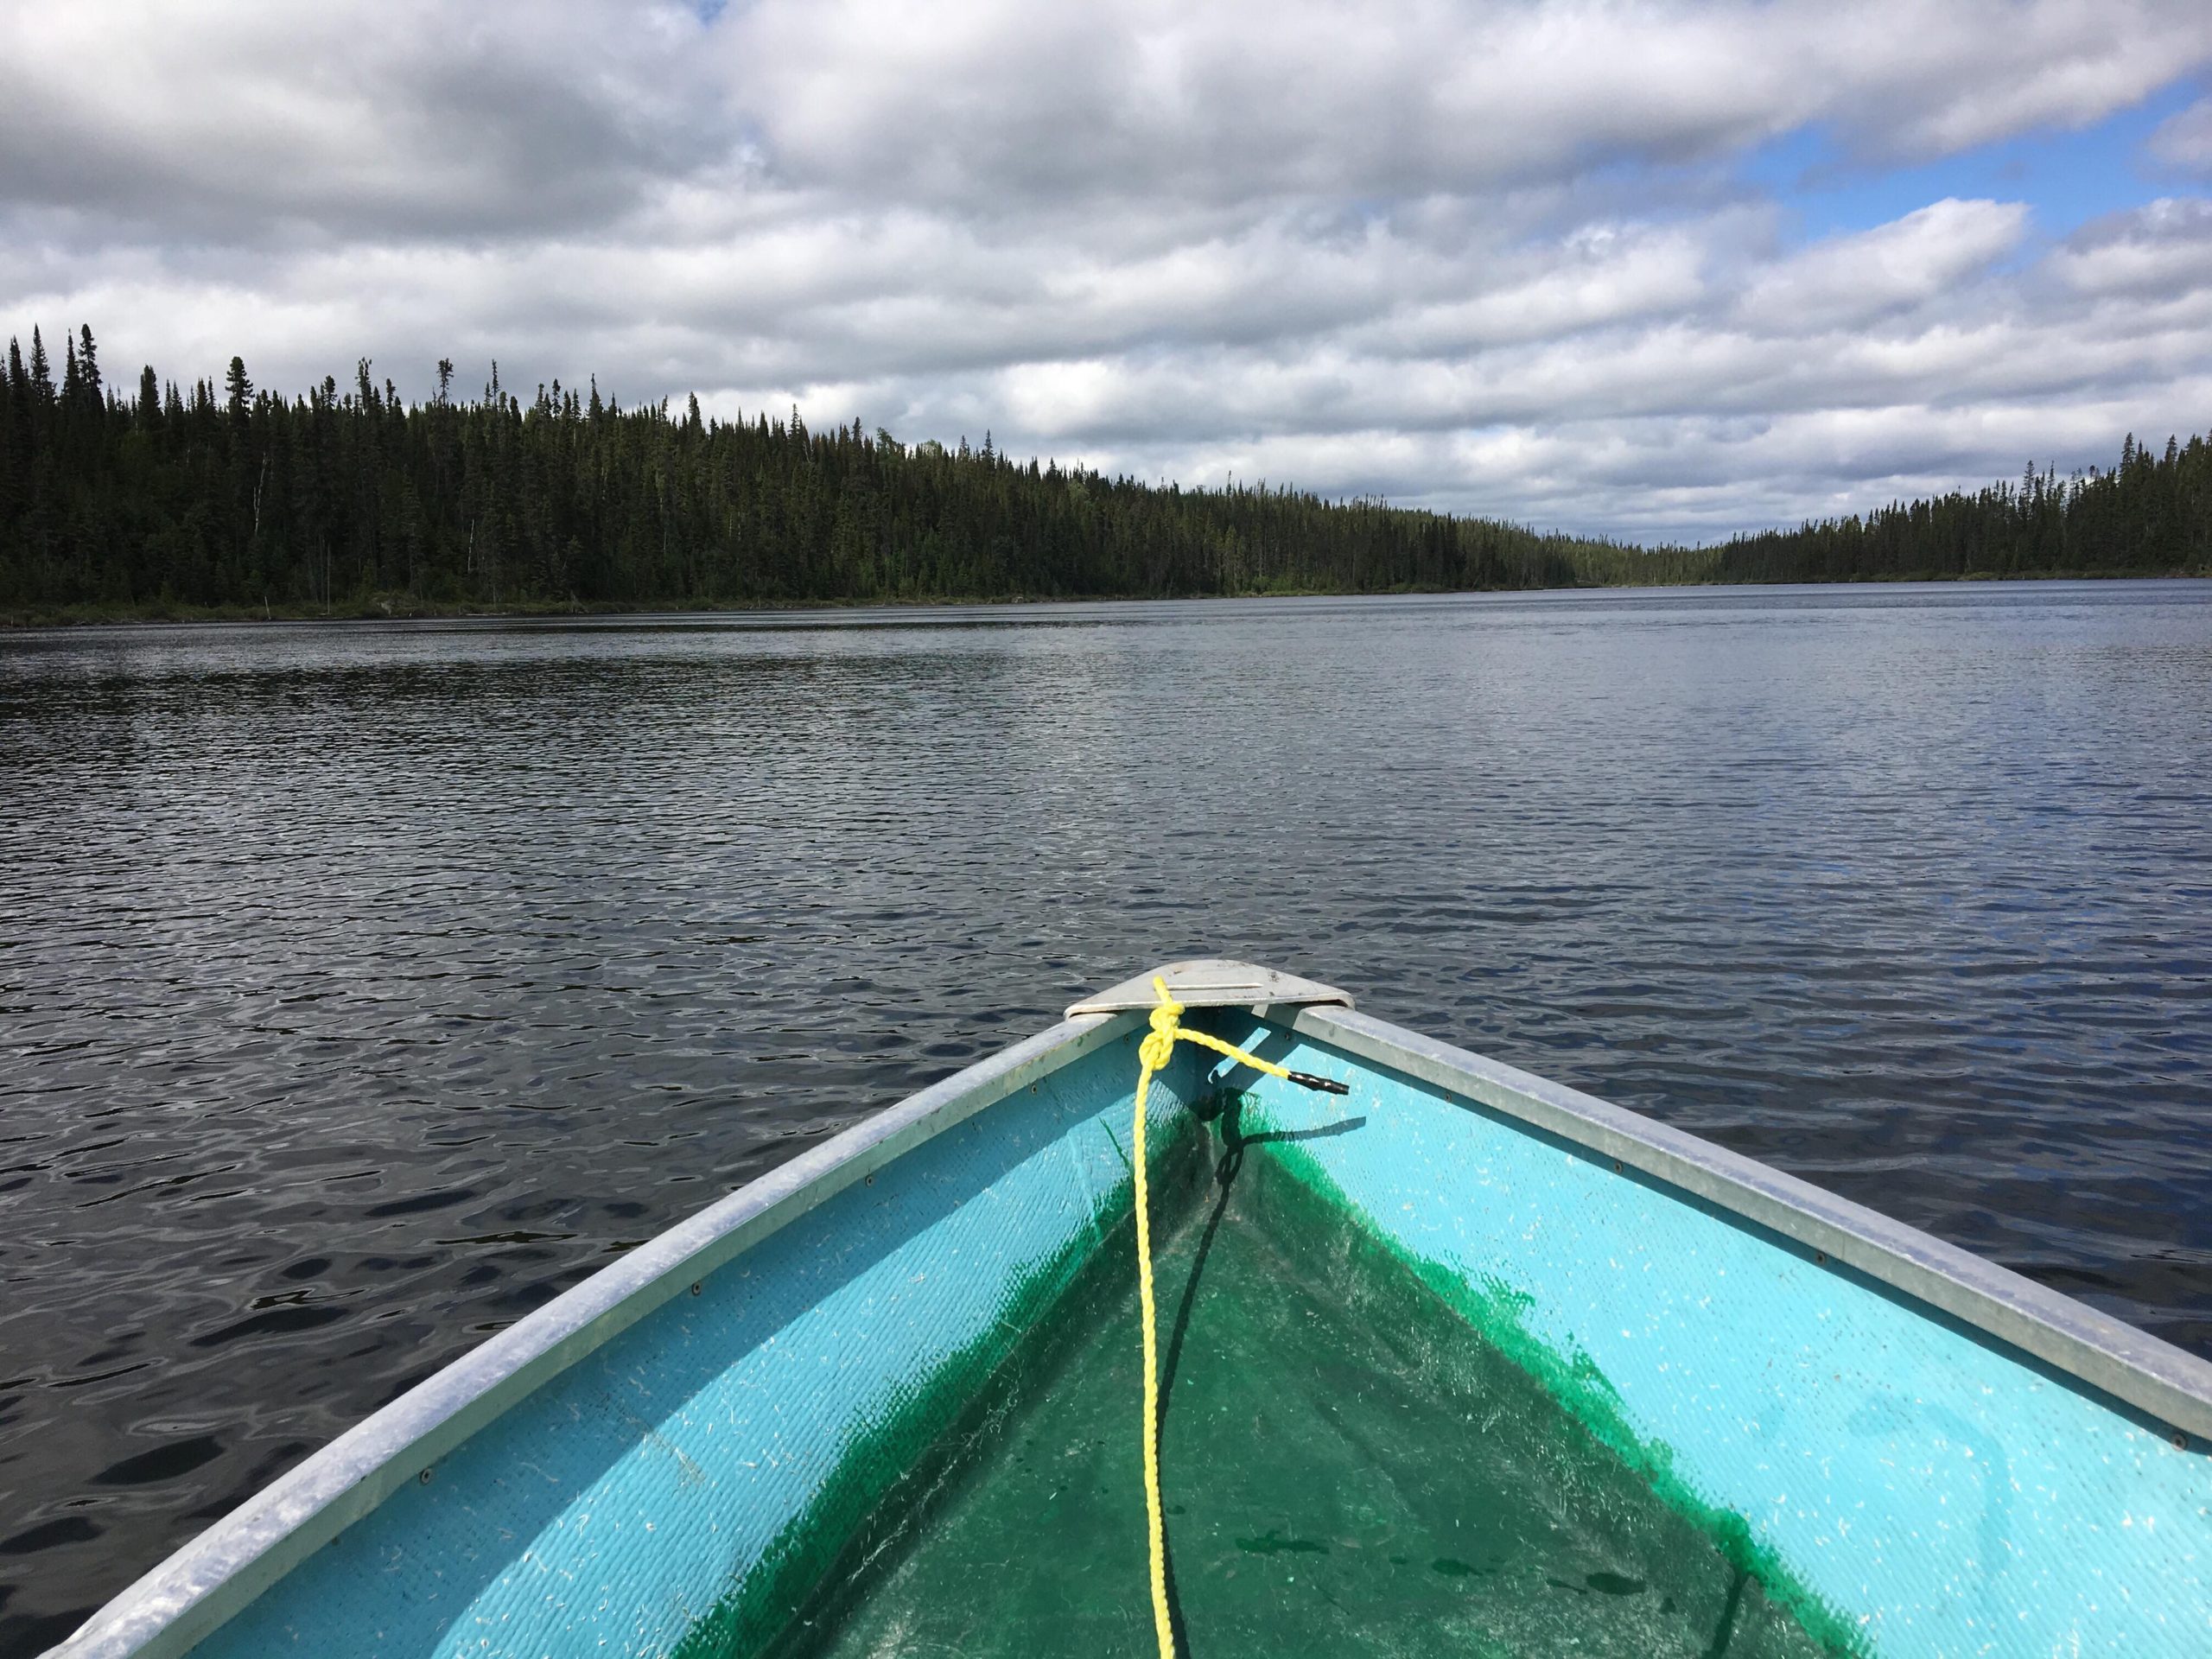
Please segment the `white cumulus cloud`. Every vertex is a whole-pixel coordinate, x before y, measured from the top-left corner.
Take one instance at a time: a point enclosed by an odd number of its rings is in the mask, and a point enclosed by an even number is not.
[[[179,7],[81,0],[0,10],[0,329],[93,326],[111,374],[215,375],[236,351],[265,386],[300,389],[365,357],[418,396],[441,356],[518,387],[591,375],[626,403],[697,391],[713,413],[779,410],[1003,448],[1197,482],[1256,478],[1632,536],[1708,535],[2015,473],[2030,454],[2069,465],[2107,459],[2118,437],[2201,424],[2212,366],[2212,204],[2184,191],[2063,235],[2003,194],[1909,203],[1886,223],[1803,244],[1785,203],[1743,181],[1742,160],[1767,142],[1815,127],[1855,166],[1926,162],[2014,135],[2092,124],[2212,66],[2212,13],[2195,0],[1875,0],[1848,9],[1803,0],[1411,0],[1014,4],[1007,0],[758,0],[725,9],[559,0],[524,6],[353,0],[285,9],[227,0]],[[2202,102],[2158,130],[2148,161],[2212,174]]]

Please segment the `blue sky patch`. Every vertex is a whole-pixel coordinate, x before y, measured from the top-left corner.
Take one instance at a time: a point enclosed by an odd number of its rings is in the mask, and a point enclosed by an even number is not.
[[[1825,124],[1809,124],[1759,148],[1739,165],[1738,176],[1789,210],[1805,242],[1871,228],[1948,197],[2026,202],[2034,213],[2037,231],[2045,237],[2062,238],[2091,219],[2176,194],[2192,194],[2189,182],[2145,154],[2145,143],[2160,124],[2202,96],[2202,86],[2192,79],[2175,83],[2141,103],[2078,130],[2044,130],[1918,164],[1878,164],[1855,158]]]

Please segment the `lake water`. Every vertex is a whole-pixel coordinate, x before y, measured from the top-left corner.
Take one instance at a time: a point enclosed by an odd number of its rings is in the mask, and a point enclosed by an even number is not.
[[[1241,955],[1344,985],[1371,1011],[1654,1114],[1960,1243],[2206,1355],[2212,1342],[2212,583],[1765,589],[1117,605],[602,621],[112,630],[0,637],[0,1653],[38,1649],[162,1555],[342,1428],[631,1245],[902,1094],[1050,1021],[1075,994],[1178,954]]]

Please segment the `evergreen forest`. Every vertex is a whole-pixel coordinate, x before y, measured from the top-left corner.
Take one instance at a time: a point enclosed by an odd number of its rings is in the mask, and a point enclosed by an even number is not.
[[[1003,455],[992,445],[907,443],[860,426],[810,431],[798,416],[723,423],[663,404],[629,408],[554,382],[526,401],[493,378],[475,399],[455,400],[447,361],[429,403],[408,404],[362,360],[349,387],[328,378],[301,397],[257,388],[237,357],[224,380],[178,387],[143,369],[134,391],[108,384],[89,327],[66,340],[58,375],[37,330],[27,353],[12,340],[0,385],[0,618],[738,607],[809,602],[1525,588],[1603,585],[2212,573],[2212,442],[2169,438],[2161,454],[2126,438],[2114,467],[2063,477],[2030,467],[2019,480],[1699,547],[1644,548],[1274,486],[1185,489]]]

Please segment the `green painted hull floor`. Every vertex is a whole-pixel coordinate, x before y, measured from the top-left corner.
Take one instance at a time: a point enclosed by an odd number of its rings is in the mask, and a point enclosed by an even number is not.
[[[1722,1656],[1740,1659],[1824,1652],[1764,1590],[1393,1260],[1330,1218],[1269,1154],[1262,1135],[1224,1160],[1214,1183],[1168,1183],[1160,1208],[1179,1211],[1156,1262],[1164,1374],[1163,1485],[1180,1651],[1194,1659],[1249,1654]],[[779,1656],[1152,1654],[1138,1428],[1141,1360],[1132,1274],[1098,1272],[1002,1374],[960,1437],[966,1452],[870,1522],[867,1550],[849,1552],[832,1589],[775,1645]]]

